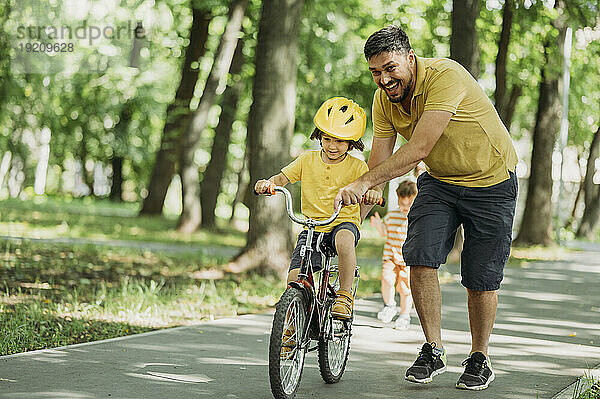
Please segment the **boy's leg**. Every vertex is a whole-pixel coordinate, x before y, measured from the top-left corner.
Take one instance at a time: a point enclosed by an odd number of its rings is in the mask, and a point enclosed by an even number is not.
[[[357,227],[353,223],[345,222],[335,227],[331,232],[332,236],[333,244],[338,256],[338,265],[340,284],[340,288],[337,293],[337,297],[332,307],[332,315],[337,318],[346,319],[352,317],[353,303],[353,294],[352,289],[356,267],[356,263],[355,246],[357,245],[360,234]]]
[[[335,233],[334,243],[335,241],[335,248],[338,255],[339,264],[338,264],[340,279],[340,289],[351,293],[356,267],[355,242],[355,236],[350,230],[342,229]]]
[[[382,298],[386,306],[395,306],[395,294],[396,274],[394,271],[395,266],[393,262],[389,260],[383,262],[382,268],[381,285]]]
[[[294,269],[289,270],[287,280],[287,282],[285,283],[289,284],[289,283],[297,280],[298,278],[300,268],[296,268]]]
[[[400,271],[400,277],[396,288],[400,296],[401,315],[409,315],[412,308],[413,302],[409,282],[409,275],[404,271]]]
[[[384,302],[384,307],[377,314],[377,318],[382,322],[387,324],[391,322],[397,313],[395,297],[395,285],[397,280],[397,276],[395,264],[391,260],[387,259],[383,261],[382,269],[381,286],[382,298]]]
[[[395,323],[394,327],[395,329],[404,330],[408,329],[410,325],[410,314],[413,302],[410,290],[408,268],[406,267],[402,268],[398,267],[398,281],[396,289],[400,297],[400,302],[401,312]]]

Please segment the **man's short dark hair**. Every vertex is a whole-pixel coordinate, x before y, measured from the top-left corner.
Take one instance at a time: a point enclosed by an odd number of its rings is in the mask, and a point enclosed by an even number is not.
[[[400,53],[407,53],[411,48],[408,36],[401,28],[393,25],[391,25],[373,33],[367,40],[364,47],[364,54],[367,61],[372,57],[383,52],[389,52],[396,51]]]

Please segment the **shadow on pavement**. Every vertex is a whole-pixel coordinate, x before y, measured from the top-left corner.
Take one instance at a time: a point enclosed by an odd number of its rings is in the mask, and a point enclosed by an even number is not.
[[[443,338],[448,351],[448,371],[424,386],[403,381],[404,372],[412,363],[424,339],[415,315],[407,331],[397,331],[378,322],[374,317],[381,305],[379,297],[359,301],[349,364],[340,384],[327,385],[320,379],[315,353],[307,356],[298,398],[463,398],[475,395],[497,398],[550,398],[585,372],[600,363],[600,304],[597,298],[597,288],[600,284],[600,253],[588,251],[576,254],[568,261],[528,263],[526,267],[508,267],[500,296],[500,304],[492,337],[490,354],[497,377],[485,394],[455,390],[454,383],[462,371],[461,362],[469,353],[470,339],[466,309],[466,291],[456,282],[443,285]],[[188,398],[192,397],[229,398],[270,398],[267,364],[267,355],[271,315],[265,314],[213,321],[192,327],[183,327],[105,341],[0,358],[0,398]],[[445,266],[453,273],[458,273],[458,266]]]

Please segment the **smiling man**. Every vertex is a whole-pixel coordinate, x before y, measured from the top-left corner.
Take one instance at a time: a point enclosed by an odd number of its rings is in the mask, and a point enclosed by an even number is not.
[[[469,321],[471,333],[471,352],[463,364],[466,368],[456,384],[457,389],[484,390],[495,377],[488,356],[488,343],[496,315],[497,295],[510,249],[517,192],[517,180],[514,172],[518,159],[509,135],[492,104],[476,81],[461,65],[449,59],[417,57],[411,47],[406,33],[398,27],[389,26],[372,34],[365,43],[364,52],[371,73],[378,88],[375,92],[372,111],[374,131],[372,150],[368,163],[370,171],[339,191],[335,203],[356,204],[367,190],[407,173],[423,160],[428,170],[418,177],[418,194],[408,215],[409,226],[402,254],[406,264],[411,267],[410,278],[413,299],[426,340],[415,362],[406,372],[406,380],[418,383],[430,383],[433,377],[446,371],[446,354],[441,337],[441,295],[437,271],[452,248],[457,228],[462,224],[466,233],[461,259],[461,283],[467,289]],[[398,133],[408,141],[393,153]]]

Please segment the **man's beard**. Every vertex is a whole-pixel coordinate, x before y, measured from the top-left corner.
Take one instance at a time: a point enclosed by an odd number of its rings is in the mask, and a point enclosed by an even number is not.
[[[413,77],[411,73],[411,76],[407,84],[404,88],[400,96],[395,98],[391,97],[388,93],[387,90],[383,89],[391,103],[400,103],[406,99],[407,98],[413,83]],[[399,84],[399,86],[401,85],[401,81],[397,79],[392,78],[393,80]]]

